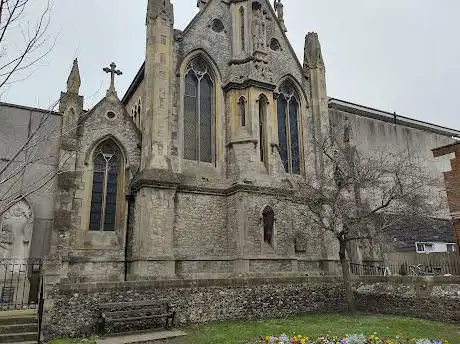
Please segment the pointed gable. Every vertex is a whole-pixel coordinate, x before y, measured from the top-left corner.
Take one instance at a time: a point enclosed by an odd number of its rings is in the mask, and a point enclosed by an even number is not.
[[[276,84],[287,75],[291,75],[301,83],[303,77],[302,66],[291,45],[285,33],[284,20],[280,20],[268,0],[227,1],[217,0],[210,0],[198,13],[183,32],[180,43],[183,58],[195,50],[200,49],[205,51],[217,65],[224,77],[224,83],[239,79],[241,76],[248,75],[248,71],[239,63],[233,69],[230,65],[234,62],[235,39],[241,40],[238,26],[242,24],[237,20],[237,14],[231,12],[231,4],[245,8],[246,12],[245,29],[247,34],[243,39],[247,39],[248,49],[248,56],[239,58],[241,61],[253,59],[257,47],[263,46],[266,53],[267,65],[266,81]],[[254,9],[259,4],[263,16],[265,33],[263,37],[258,37],[257,32],[256,15]],[[218,20],[222,25],[222,30],[217,30],[215,25]]]
[[[270,63],[273,67],[274,79],[276,83],[279,83],[281,79],[288,75],[290,75],[297,79],[300,84],[303,78],[303,72],[302,65],[289,40],[286,33],[286,27],[283,19],[282,21],[278,20],[278,17],[273,8],[268,0],[258,0],[264,3],[269,10],[268,15],[273,24],[267,26],[267,44],[268,58]],[[283,10],[290,10],[287,5]]]
[[[232,81],[231,78],[237,80],[242,76],[247,75],[246,70],[240,65],[234,68],[230,67],[233,61],[232,50],[232,41],[235,35],[234,24],[230,7],[234,0],[208,0],[200,9],[190,23],[183,31],[176,30],[174,52],[178,55],[176,59],[177,63],[175,67],[176,73],[180,72],[181,62],[191,53],[198,50],[204,51],[217,67],[223,78],[224,84]],[[304,76],[302,65],[291,44],[286,34],[286,27],[283,20],[279,19],[269,0],[257,0],[263,7],[266,20],[266,35],[265,39],[268,65],[271,73],[270,82],[277,86],[283,78],[289,75],[297,80],[299,84],[303,84]],[[144,78],[145,65],[144,63],[123,98],[123,102],[126,106]],[[252,26],[252,21],[248,19],[247,23],[248,41],[252,43]],[[237,0],[238,3],[247,2],[252,7],[253,0]],[[284,11],[293,10],[289,6],[285,6]],[[249,10],[246,16],[252,16]]]
[[[180,61],[190,53],[199,49],[205,51],[215,63],[221,72],[225,70],[231,58],[231,30],[232,26],[229,7],[225,2],[218,0],[210,0],[198,13],[192,20],[182,33],[182,37],[180,42],[182,55]],[[216,23],[220,23],[221,27],[217,29]]]
[[[80,143],[80,151],[85,156],[95,142],[99,142],[103,137],[114,137],[123,146],[127,153],[127,158],[132,161],[129,165],[138,166],[140,157],[141,134],[139,130],[128,114],[124,105],[112,92],[105,97],[90,110],[81,117],[79,121],[78,132]]]

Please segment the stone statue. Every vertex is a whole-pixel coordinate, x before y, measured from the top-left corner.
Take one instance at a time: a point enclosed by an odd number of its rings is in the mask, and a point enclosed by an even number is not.
[[[284,6],[281,1],[282,0],[275,0],[274,5],[275,12],[277,13],[278,17],[279,18],[277,19],[284,20]]]
[[[265,24],[262,9],[260,6],[253,9],[253,38],[254,50],[260,50],[265,48]]]
[[[284,22],[284,6],[281,1],[282,0],[275,0],[274,5],[275,12],[277,13],[279,24],[280,22],[281,27],[284,32],[287,32],[287,30],[286,26]]]
[[[208,0],[197,0],[197,7],[201,8],[199,9],[205,8],[203,7],[207,4]]]
[[[21,200],[10,208],[0,219],[0,223],[2,231],[0,235],[0,258],[16,260],[20,263],[29,258],[33,227],[33,218],[31,208],[25,201]]]

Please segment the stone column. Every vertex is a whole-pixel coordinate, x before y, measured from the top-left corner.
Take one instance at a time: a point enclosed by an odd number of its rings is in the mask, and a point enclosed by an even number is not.
[[[175,278],[175,263],[173,238],[175,223],[175,202],[176,190],[178,183],[178,178],[175,174],[162,172],[158,170],[151,175],[142,174],[133,185],[133,189],[135,194],[134,219],[134,229],[132,235],[131,245],[130,274],[129,279],[150,279]]]

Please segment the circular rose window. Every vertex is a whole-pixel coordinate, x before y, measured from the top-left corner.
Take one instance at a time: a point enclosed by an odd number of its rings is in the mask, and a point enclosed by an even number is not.
[[[116,115],[114,112],[110,111],[111,112],[108,112],[106,116],[108,117],[106,118],[113,119],[117,116]]]

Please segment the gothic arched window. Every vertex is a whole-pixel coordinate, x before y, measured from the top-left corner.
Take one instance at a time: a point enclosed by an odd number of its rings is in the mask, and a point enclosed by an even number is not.
[[[260,159],[262,162],[266,162],[266,155],[267,147],[266,149],[267,141],[266,129],[267,115],[267,111],[268,99],[263,95],[261,95],[259,99],[259,143],[260,155]]]
[[[241,50],[243,53],[246,49],[245,48],[245,11],[243,7],[240,7],[240,27],[241,45]]]
[[[123,159],[119,148],[112,140],[108,139],[98,146],[95,151],[93,157],[93,168],[92,194],[91,203],[90,222],[89,231],[114,231],[116,223],[117,203],[120,190],[120,179],[122,176]]]
[[[240,123],[241,127],[245,127],[246,125],[246,101],[244,97],[242,95],[239,99],[238,106],[239,104],[239,109]]]
[[[213,113],[214,91],[214,82],[209,70],[211,70],[203,59],[199,57],[196,58],[188,65],[185,80],[184,111],[184,159],[206,162],[212,162],[214,154],[214,117]]]
[[[293,86],[289,83],[285,83],[280,88],[280,94],[277,101],[278,134],[279,142],[280,155],[286,172],[293,174],[301,174],[301,168],[300,146],[299,131],[299,97]]]
[[[264,242],[265,242],[271,245],[273,244],[274,229],[275,215],[273,209],[269,206],[267,205],[263,210],[262,214],[263,228],[263,234]]]

